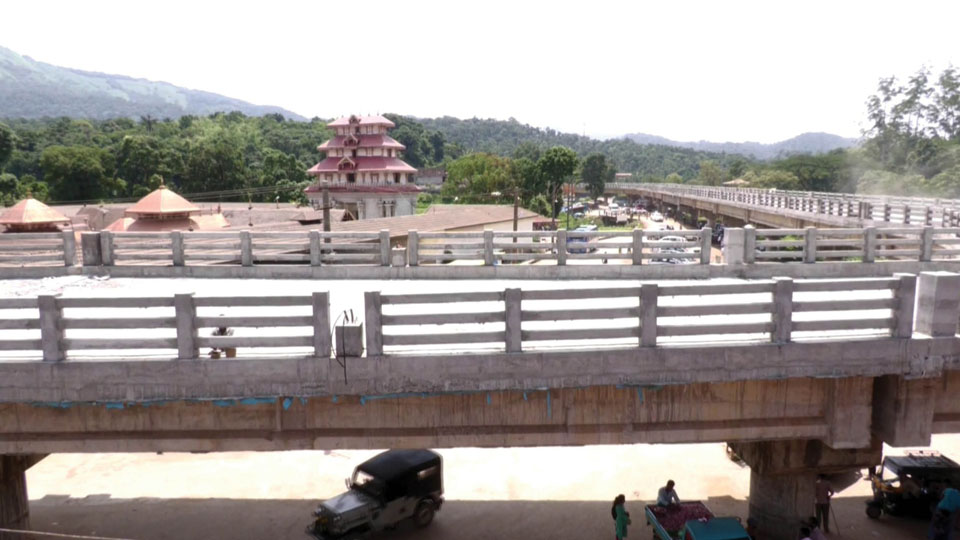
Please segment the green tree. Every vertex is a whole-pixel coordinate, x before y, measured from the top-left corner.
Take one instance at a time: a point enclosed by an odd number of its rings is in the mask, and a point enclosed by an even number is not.
[[[750,182],[750,187],[768,189],[773,188],[783,190],[799,190],[801,186],[800,181],[797,176],[790,172],[776,169],[766,169],[757,174],[751,171],[743,175],[743,179]]]
[[[467,155],[449,163],[446,168],[447,174],[447,179],[443,187],[444,196],[457,199],[461,202],[478,203],[501,202],[512,199],[512,193],[515,183],[509,159],[485,153],[476,153]]]
[[[19,199],[20,185],[16,176],[8,173],[2,173],[0,176],[0,206],[10,206],[16,203]]]
[[[561,202],[560,197],[560,192],[564,183],[568,181],[575,171],[579,161],[575,152],[569,148],[557,146],[546,151],[536,164],[546,188],[547,199],[554,205],[550,216],[555,219]]]
[[[683,178],[678,174],[676,172],[668,174],[664,180],[665,183],[674,184],[679,184],[683,183]]]
[[[45,181],[51,188],[54,198],[61,201],[90,200],[110,195],[112,185],[107,180],[103,165],[104,150],[82,146],[51,146],[44,150],[40,159]]]
[[[186,193],[235,189],[245,187],[247,176],[247,170],[242,149],[243,145],[237,134],[218,129],[212,134],[191,144],[183,173],[182,188]]]
[[[604,192],[606,183],[612,181],[615,174],[614,169],[608,164],[604,155],[599,153],[594,153],[587,156],[583,161],[581,167],[581,179],[587,186],[591,197],[596,198],[602,196]]]
[[[10,157],[14,148],[14,133],[6,124],[0,123],[0,169],[1,171],[3,166]]]
[[[701,185],[718,186],[722,184],[727,178],[727,174],[716,162],[708,160],[700,163],[699,173],[696,179],[696,183]]]

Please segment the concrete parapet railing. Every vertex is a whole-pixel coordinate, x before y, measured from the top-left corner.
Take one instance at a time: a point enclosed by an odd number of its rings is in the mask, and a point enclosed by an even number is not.
[[[951,263],[960,266],[960,227],[897,227],[761,229],[749,225],[743,228],[725,228],[722,241],[722,259],[713,256],[711,230],[528,231],[428,232],[408,231],[405,239],[395,236],[392,244],[389,231],[362,233],[324,233],[319,231],[256,233],[248,231],[210,232],[118,233],[108,231],[82,233],[83,268],[75,272],[140,272],[150,276],[176,275],[185,270],[226,276],[231,270],[282,269],[285,277],[294,277],[297,269],[365,267],[387,278],[398,267],[408,267],[416,277],[428,277],[430,267],[454,270],[456,266],[511,268],[534,280],[539,275],[557,277],[550,267],[565,267],[598,265],[589,277],[620,276],[624,266],[669,265],[656,275],[690,278],[697,266],[714,276],[743,274],[744,269],[760,269],[759,277],[775,275],[773,267],[782,267],[785,276],[810,277],[820,274],[810,271],[796,271],[795,264],[834,263],[823,275],[844,276],[844,265],[856,263],[892,263],[890,273],[897,271],[952,270]],[[74,233],[0,234],[0,276],[30,277],[30,271],[46,277],[77,263]],[[845,275],[882,275],[882,264],[869,272],[849,272]],[[461,268],[465,276],[478,274]]]
[[[905,274],[887,278],[816,280],[773,279],[733,283],[642,284],[634,287],[540,290],[509,288],[502,291],[411,294],[364,293],[367,356],[418,353],[452,354],[467,351],[518,352],[548,350],[584,350],[700,344],[786,343],[794,340],[823,341],[865,338],[910,338],[914,331],[933,336],[955,335],[960,314],[960,273],[926,272],[919,275]],[[41,359],[54,363],[75,358],[146,357],[197,359],[201,348],[244,349],[244,356],[280,355],[329,358],[331,353],[331,324],[328,292],[317,292],[310,295],[205,297],[182,293],[173,296],[76,298],[45,295],[32,298],[0,298],[0,359]],[[919,313],[914,327],[914,304]]]
[[[789,191],[747,188],[697,186],[669,184],[610,183],[606,185],[606,190],[678,196],[762,208],[845,218],[855,218],[860,220],[920,226],[938,225],[942,227],[960,227],[960,200],[909,197],[862,195],[838,193]]]
[[[0,332],[0,351],[16,351],[30,358],[39,353],[43,360],[53,362],[64,361],[72,352],[97,351],[100,356],[123,355],[172,357],[182,359],[198,359],[200,347],[210,347],[224,351],[241,347],[248,349],[286,349],[299,356],[330,357],[331,345],[328,292],[318,292],[311,295],[283,296],[196,297],[192,294],[178,294],[171,297],[113,297],[79,298],[44,295],[33,298],[0,298],[0,331],[13,332],[16,336],[11,338]],[[265,316],[257,313],[264,307],[284,307],[284,314]],[[233,329],[257,328],[256,335],[233,335]],[[301,331],[290,334],[290,328]],[[218,332],[228,327],[230,332]]]
[[[650,347],[677,344],[742,341],[786,343],[794,339],[817,340],[872,336],[912,337],[916,276],[900,275],[890,278],[854,280],[794,280],[786,278],[731,284],[697,284],[671,285],[643,284],[639,287],[547,290],[508,289],[492,292],[460,292],[436,294],[394,294],[366,293],[368,355],[421,352],[431,349],[461,351],[478,349],[519,352],[530,349],[629,346]],[[940,294],[949,294],[943,286]]]
[[[0,234],[0,265],[33,266],[74,266],[77,261],[77,254],[76,237],[73,229],[60,232],[40,233],[12,233]]]

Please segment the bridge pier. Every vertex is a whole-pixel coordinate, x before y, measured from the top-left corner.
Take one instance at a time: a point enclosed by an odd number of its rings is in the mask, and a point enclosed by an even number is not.
[[[840,475],[879,464],[882,456],[882,446],[879,441],[874,441],[871,448],[862,449],[836,450],[817,440],[784,440],[778,441],[735,443],[730,444],[731,449],[752,468],[749,501],[749,516],[757,520],[764,538],[796,538],[801,521],[814,515],[814,496],[815,482],[818,474],[833,475],[836,479],[832,481],[834,489],[838,490],[844,487]]]
[[[29,507],[25,471],[42,459],[44,455],[0,455],[0,528],[13,529],[29,529],[30,525],[29,516]],[[0,540],[14,540],[14,538],[20,538],[20,534],[0,532]]]

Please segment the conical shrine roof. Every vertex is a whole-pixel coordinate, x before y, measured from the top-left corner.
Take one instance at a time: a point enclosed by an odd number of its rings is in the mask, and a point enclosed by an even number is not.
[[[59,212],[49,207],[43,203],[33,198],[26,198],[8,209],[0,216],[0,224],[9,226],[26,225],[38,225],[47,224],[51,225],[71,222],[68,218]]]
[[[159,188],[155,190],[141,199],[133,206],[125,210],[125,214],[131,216],[153,215],[188,214],[200,212],[200,209],[181,196],[167,189],[165,185],[161,184]]]

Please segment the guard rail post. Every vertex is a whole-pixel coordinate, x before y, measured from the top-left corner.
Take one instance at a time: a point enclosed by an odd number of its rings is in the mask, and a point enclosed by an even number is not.
[[[707,265],[711,263],[712,243],[712,230],[707,227],[703,227],[700,231],[699,239],[700,247],[700,265]]]
[[[407,262],[408,266],[414,267],[419,265],[419,238],[417,229],[408,231],[407,254]]]
[[[891,217],[892,209],[890,204],[885,202],[883,206],[883,221],[888,223],[891,221]]]
[[[41,295],[37,297],[42,354],[43,362],[59,362],[65,360],[65,353],[62,342],[64,335],[62,321],[62,308],[56,295]]]
[[[507,288],[504,292],[505,316],[505,344],[506,352],[511,353],[515,353],[522,352],[522,312],[521,305],[522,293],[520,288]]]
[[[932,226],[928,225],[923,228],[921,235],[921,239],[920,262],[928,262],[932,260],[933,247],[934,241],[933,237],[934,229]]]
[[[322,266],[322,244],[319,230],[311,230],[309,233],[309,238],[310,262],[311,266]]]
[[[82,262],[83,266],[102,266],[102,249],[101,234],[96,232],[82,232],[81,238]]]
[[[63,244],[63,253],[64,265],[68,267],[76,265],[76,256],[77,252],[76,243],[76,237],[73,229],[69,229],[62,232]]]
[[[381,266],[390,266],[391,260],[391,243],[389,230],[381,230],[379,233],[379,248],[380,252],[379,261]]]
[[[933,226],[933,208],[927,205],[924,210],[924,225],[929,226]]]
[[[723,257],[724,264],[729,265],[742,265],[745,260],[745,231],[741,228],[725,228],[723,231],[723,237],[721,249]]]
[[[242,266],[253,266],[253,255],[252,238],[251,231],[240,231],[240,248],[241,262]]]
[[[817,229],[814,227],[806,227],[804,236],[803,257],[803,263],[816,263],[817,247]]]
[[[871,263],[875,262],[876,253],[877,231],[875,227],[866,227],[863,231],[863,263]]]
[[[183,233],[180,231],[171,231],[171,241],[172,261],[174,266],[184,266],[185,262],[185,257]]]
[[[557,263],[558,266],[566,265],[567,255],[567,233],[566,229],[560,229],[556,231],[556,241]]]
[[[174,303],[176,319],[176,334],[178,354],[178,358],[183,360],[199,358],[199,348],[197,344],[198,330],[196,326],[196,304],[192,293],[174,294]]]
[[[640,327],[640,345],[643,347],[655,347],[657,343],[658,332],[657,321],[658,297],[659,293],[657,284],[648,284],[641,284],[640,291],[639,307],[640,315],[639,319]]]
[[[365,306],[365,324],[367,356],[379,356],[383,355],[382,314],[382,306],[381,293],[378,291],[364,292]]]
[[[494,266],[494,232],[486,228],[483,232],[483,250],[484,266]]]
[[[321,358],[329,358],[331,355],[331,335],[329,305],[329,292],[314,292],[312,295],[312,311],[313,333],[314,356]]]
[[[902,219],[904,224],[911,224],[911,208],[909,204],[904,204],[902,211],[903,216]]]
[[[895,273],[894,277],[898,279],[897,287],[894,291],[894,297],[897,302],[893,312],[894,316],[894,325],[892,329],[892,336],[899,338],[911,338],[913,330],[914,313],[916,294],[917,278],[915,274],[899,273]]]
[[[744,228],[744,247],[743,260],[744,264],[754,264],[756,259],[756,228],[752,225],[747,224]]]
[[[921,272],[918,277],[916,293],[916,319],[914,331],[923,334],[933,337],[953,337],[957,334],[958,318],[960,314],[960,274],[948,272]]]
[[[113,232],[109,231],[101,231],[100,235],[101,247],[101,261],[103,266],[114,266],[114,247]]]
[[[774,278],[773,303],[773,311],[772,315],[773,329],[771,333],[771,341],[777,343],[787,343],[791,341],[792,326],[793,280],[790,278],[784,278]]]
[[[643,230],[635,227],[632,232],[632,245],[631,252],[633,265],[641,265],[643,257]]]

